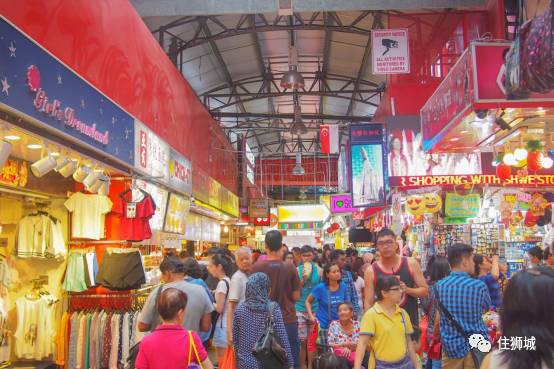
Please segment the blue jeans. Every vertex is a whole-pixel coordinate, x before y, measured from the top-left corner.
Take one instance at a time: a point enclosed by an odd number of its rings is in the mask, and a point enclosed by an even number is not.
[[[298,322],[291,323],[285,324],[285,327],[290,345],[294,363],[294,369],[299,369],[299,357],[300,343],[298,333]]]
[[[441,360],[434,360],[428,359],[426,364],[425,369],[441,369]]]

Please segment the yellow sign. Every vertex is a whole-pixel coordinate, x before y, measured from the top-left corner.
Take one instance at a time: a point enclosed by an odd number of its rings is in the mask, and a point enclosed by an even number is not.
[[[324,205],[318,204],[316,205],[301,205],[279,206],[278,209],[278,219],[279,223],[291,223],[314,222],[323,222],[327,220],[330,215],[330,210]]]
[[[4,167],[0,167],[0,183],[5,184],[12,186],[16,186],[25,187],[27,183],[28,175],[27,163],[23,161],[13,160],[15,159],[10,159],[5,162]]]

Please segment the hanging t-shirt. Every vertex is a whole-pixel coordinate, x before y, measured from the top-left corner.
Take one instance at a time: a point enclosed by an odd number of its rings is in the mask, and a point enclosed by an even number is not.
[[[16,302],[17,320],[17,329],[14,335],[15,339],[15,355],[20,358],[40,360],[53,354],[56,329],[54,323],[54,304],[46,297],[42,297],[37,300],[30,300],[24,297],[20,297]]]
[[[44,214],[31,214],[21,219],[18,224],[18,229],[17,256],[23,258],[31,257],[50,258],[64,258],[66,255],[66,250],[61,223],[48,215]]]
[[[84,238],[98,240],[104,238],[104,230],[105,214],[109,213],[112,208],[112,203],[107,196],[92,194],[85,194],[81,192],[76,192],[65,202],[65,206],[72,214],[72,237],[77,238]]]
[[[113,211],[121,216],[120,236],[121,239],[133,241],[140,241],[151,238],[152,234],[149,222],[150,218],[154,215],[156,208],[155,204],[151,196],[146,194],[140,201],[134,202],[124,197],[118,197],[114,205]]]
[[[328,286],[321,282],[312,290],[311,294],[318,303],[319,308],[316,314],[316,317],[322,329],[328,329],[331,321],[339,319],[338,314],[338,308],[339,304],[347,300],[347,293],[345,284],[340,281],[339,288],[335,291],[329,291]],[[331,305],[329,308],[329,300]]]

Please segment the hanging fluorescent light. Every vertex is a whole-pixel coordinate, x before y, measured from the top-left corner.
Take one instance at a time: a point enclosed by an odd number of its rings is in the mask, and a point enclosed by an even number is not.
[[[296,176],[304,175],[305,173],[305,171],[301,163],[302,156],[301,152],[297,152],[299,153],[296,153],[296,164],[292,171],[292,174]]]
[[[57,164],[56,159],[50,155],[48,155],[33,163],[31,166],[31,171],[35,177],[39,178],[43,176],[52,170],[56,168]]]
[[[12,148],[12,144],[8,142],[1,140],[0,141],[0,168],[3,167],[11,152]]]

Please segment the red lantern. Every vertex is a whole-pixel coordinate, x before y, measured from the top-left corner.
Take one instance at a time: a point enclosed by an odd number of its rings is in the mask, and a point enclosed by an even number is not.
[[[529,170],[535,172],[541,169],[542,168],[540,160],[541,158],[541,154],[543,154],[539,151],[530,151],[528,154],[527,162],[527,166]]]
[[[496,168],[496,176],[502,180],[503,181],[504,181],[510,178],[511,174],[511,167],[503,163],[499,163]]]

